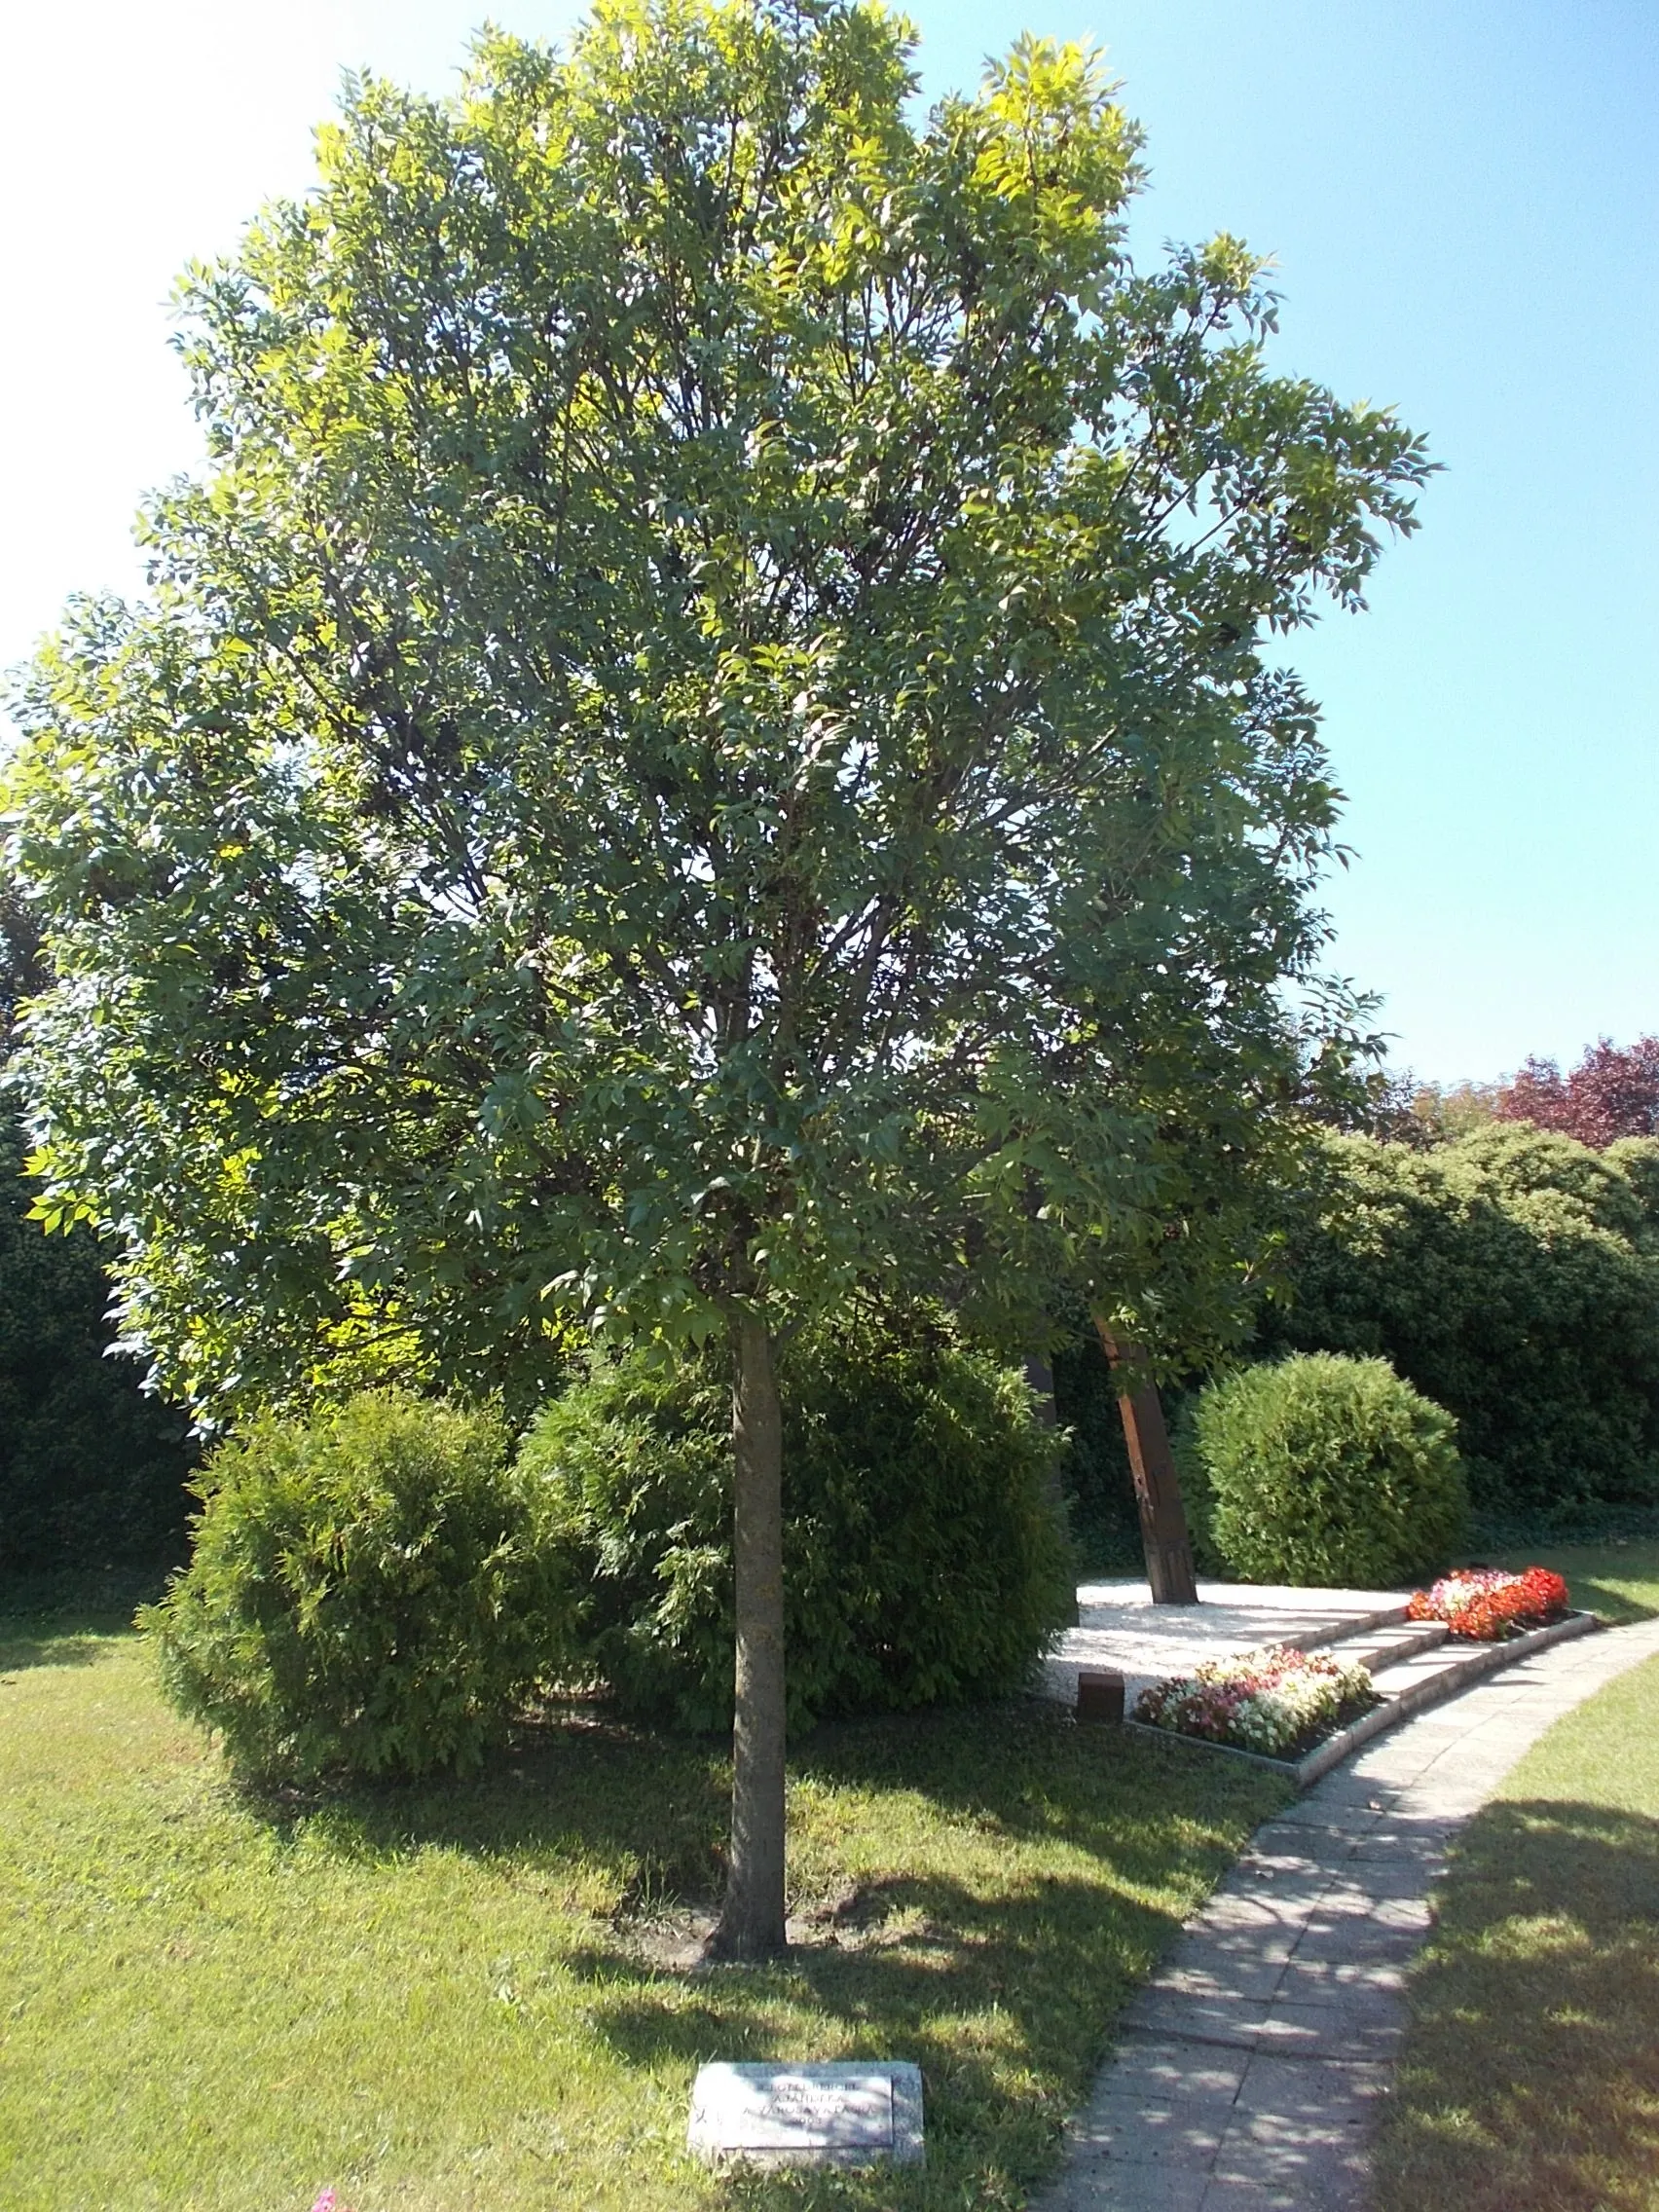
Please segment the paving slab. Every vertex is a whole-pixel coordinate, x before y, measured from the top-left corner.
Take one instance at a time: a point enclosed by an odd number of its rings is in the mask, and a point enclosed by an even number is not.
[[[1431,1895],[1457,1831],[1552,1723],[1629,1667],[1659,1652],[1659,1621],[1604,1632],[1535,1652],[1370,1745],[1262,1827],[1164,1965],[1122,2016],[1119,2044],[1071,2132],[1065,2172],[1040,2202],[1041,2212],[1368,2212],[1368,2143],[1406,2024],[1406,1974],[1432,1923]]]
[[[1103,2071],[1094,2100],[1121,2094],[1138,2095],[1161,2101],[1220,2101],[1229,2107],[1235,2101],[1250,2060],[1246,2054],[1215,2048],[1199,2050],[1178,2039],[1166,2037],[1129,2040],[1121,2046],[1114,2065]]]

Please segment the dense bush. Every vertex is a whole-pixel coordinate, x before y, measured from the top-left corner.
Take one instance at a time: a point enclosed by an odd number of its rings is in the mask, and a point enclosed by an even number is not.
[[[1208,1545],[1230,1573],[1248,1582],[1383,1588],[1422,1578],[1444,1566],[1464,1532],[1467,1500],[1453,1420],[1379,1360],[1313,1354],[1244,1368],[1201,1390],[1182,1430],[1180,1448],[1194,1516],[1203,1525]]]
[[[1328,1141],[1325,1173],[1299,1201],[1289,1220],[1288,1303],[1264,1312],[1258,1348],[1267,1353],[1321,1349],[1386,1356],[1398,1372],[1456,1418],[1478,1523],[1486,1529],[1569,1525],[1586,1511],[1659,1501],[1659,1142],[1630,1138],[1599,1154],[1562,1134],[1496,1123],[1427,1152],[1352,1136]]]
[[[1070,1558],[1051,1486],[1054,1448],[1019,1379],[936,1333],[898,1343],[871,1330],[851,1329],[830,1340],[797,1341],[783,1359],[788,1668],[791,1725],[835,1714],[908,1708],[1002,1692],[1019,1683],[1051,1632],[1072,1617]],[[582,1646],[630,1709],[703,1729],[726,1725],[731,1714],[733,1620],[729,1544],[729,1386],[714,1368],[664,1372],[637,1359],[602,1368],[547,1409],[527,1439],[519,1463],[545,1484],[549,1510],[574,1584],[586,1586]]]
[[[182,1555],[189,1501],[185,1487],[193,1460],[185,1416],[142,1392],[140,1371],[130,1359],[107,1355],[115,1332],[105,1316],[112,1291],[90,1232],[49,1235],[27,1215],[36,1187],[22,1175],[24,1141],[14,1115],[0,1108],[0,1573],[171,1563]]]
[[[556,1584],[552,1556],[538,1545],[529,1482],[511,1466],[509,1436],[497,1416],[387,1391],[365,1393],[310,1420],[260,1419],[213,1454],[197,1486],[203,1500],[191,1567],[143,1617],[158,1645],[164,1684],[176,1706],[218,1732],[238,1768],[261,1778],[316,1776],[329,1770],[416,1774],[440,1766],[471,1767],[560,1652],[568,1606]]]

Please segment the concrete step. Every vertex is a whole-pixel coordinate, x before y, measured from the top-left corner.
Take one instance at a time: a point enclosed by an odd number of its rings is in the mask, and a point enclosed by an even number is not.
[[[1327,1650],[1337,1644],[1367,1636],[1372,1632],[1408,1624],[1408,1602],[1402,1601],[1334,1625],[1325,1630],[1287,1636],[1282,1639],[1305,1651]]]
[[[1403,1619],[1395,1623],[1346,1635],[1319,1646],[1322,1655],[1333,1657],[1344,1663],[1365,1665],[1374,1677],[1445,1644],[1450,1633],[1444,1622],[1416,1622]]]
[[[1525,1636],[1502,1642],[1491,1643],[1446,1640],[1432,1648],[1418,1650],[1373,1673],[1378,1693],[1389,1702],[1407,1701],[1415,1710],[1454,1691],[1464,1683],[1511,1663],[1528,1648],[1535,1648]],[[1566,1622],[1555,1625],[1560,1629],[1570,1625]]]
[[[1396,1662],[1373,1677],[1382,1704],[1305,1757],[1295,1768],[1298,1788],[1308,1788],[1365,1742],[1433,1705],[1455,1695],[1477,1680],[1550,1645],[1593,1631],[1601,1624],[1593,1613],[1575,1613],[1555,1624],[1495,1643],[1445,1641]]]

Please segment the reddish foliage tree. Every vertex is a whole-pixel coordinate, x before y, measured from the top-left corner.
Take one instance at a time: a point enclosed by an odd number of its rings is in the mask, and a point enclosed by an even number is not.
[[[1622,1051],[1604,1037],[1587,1051],[1581,1062],[1564,1078],[1556,1062],[1534,1057],[1525,1062],[1514,1082],[1500,1094],[1496,1110],[1500,1119],[1529,1122],[1568,1134],[1598,1150],[1624,1136],[1659,1135],[1659,1036],[1647,1035]]]

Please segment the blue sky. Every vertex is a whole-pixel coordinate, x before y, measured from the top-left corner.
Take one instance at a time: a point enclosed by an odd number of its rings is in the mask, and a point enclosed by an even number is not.
[[[1152,180],[1133,226],[1138,250],[1229,228],[1276,259],[1283,293],[1281,365],[1399,409],[1446,466],[1422,499],[1422,531],[1385,555],[1364,616],[1332,615],[1286,646],[1322,701],[1356,861],[1330,885],[1338,967],[1382,994],[1396,1060],[1439,1081],[1497,1076],[1533,1051],[1570,1059],[1599,1033],[1622,1042],[1659,1028],[1659,717],[1653,669],[1659,645],[1659,9],[1649,0],[1030,0],[982,6],[913,4],[929,91],[966,83],[1022,28],[1101,42],[1147,136]],[[187,256],[225,250],[261,198],[305,186],[312,127],[330,107],[341,67],[366,64],[432,90],[448,84],[482,8],[448,0],[92,0],[8,22],[0,176],[13,326],[0,355],[0,447],[10,526],[0,542],[0,662],[21,657],[73,588],[130,588],[138,574],[127,533],[140,492],[196,458],[196,433],[166,341],[168,284]],[[495,0],[492,16],[508,29],[556,38],[580,13],[554,0]]]

